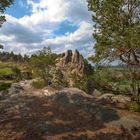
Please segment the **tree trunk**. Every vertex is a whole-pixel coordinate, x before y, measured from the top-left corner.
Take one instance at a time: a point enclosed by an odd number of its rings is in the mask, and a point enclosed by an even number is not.
[[[137,87],[137,83],[135,73],[135,68],[132,68],[132,66],[128,66],[129,70],[130,77],[131,85],[131,92],[133,96],[133,100],[137,101],[135,100],[137,100],[138,91]]]
[[[135,82],[135,80],[132,76],[131,79],[131,92],[133,96],[134,101],[135,100],[137,95],[136,80]]]

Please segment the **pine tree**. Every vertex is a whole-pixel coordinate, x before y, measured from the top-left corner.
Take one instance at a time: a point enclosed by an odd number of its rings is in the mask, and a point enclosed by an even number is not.
[[[51,52],[51,50],[48,46],[48,48],[44,47],[43,49],[37,52],[37,54],[32,55],[30,60],[29,64],[33,73],[36,77],[39,77],[44,81],[45,85],[47,84],[50,77],[51,77],[50,72],[52,66],[55,65],[55,61],[57,57],[57,54]]]
[[[10,6],[13,2],[13,0],[1,0],[0,3],[0,28],[2,25],[6,20],[4,15],[3,14],[6,8]]]
[[[88,0],[88,4],[89,8],[93,13],[94,31],[93,36],[96,41],[96,43],[94,47],[95,49],[95,53],[96,53],[94,57],[91,57],[92,60],[97,63],[105,61],[105,62],[109,61],[111,62],[115,60],[120,60],[127,65],[130,71],[130,76],[132,84],[131,85],[133,94],[136,94],[136,84],[135,79],[134,70],[136,66],[140,67],[140,0]]]
[[[10,6],[13,2],[13,0],[0,0],[0,28],[2,25],[6,20],[4,15],[3,14],[6,8]],[[3,45],[0,44],[0,49],[3,49]]]

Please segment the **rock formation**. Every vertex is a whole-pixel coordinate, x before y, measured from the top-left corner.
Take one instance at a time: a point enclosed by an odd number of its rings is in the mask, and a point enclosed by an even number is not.
[[[61,57],[56,60],[56,64],[57,68],[58,68],[64,72],[65,69],[68,71],[66,72],[75,73],[81,76],[84,74],[84,69],[85,71],[84,66],[84,59],[82,55],[76,50],[75,49],[74,53],[70,50],[68,50],[68,51],[62,54]]]
[[[92,96],[97,100],[95,101],[97,101],[103,104],[112,104],[116,107],[118,107],[122,109],[128,109],[129,106],[131,102],[131,97],[124,95],[117,95],[110,93],[106,93],[104,94],[100,94],[98,97],[96,94]]]
[[[29,81],[12,84],[12,88],[21,89],[21,93],[12,93],[14,96],[10,94],[5,94],[5,97],[0,98],[0,140],[139,140],[140,136],[140,113],[134,113],[124,110],[122,110],[108,106],[102,105],[96,102],[93,96],[89,95],[82,91],[78,89],[74,88],[67,88],[54,92],[51,88],[47,89],[43,89],[43,94],[42,89],[38,90],[34,89],[27,85],[31,83]]]
[[[92,67],[88,64],[86,64],[84,59],[82,55],[80,54],[78,50],[76,50],[73,52],[70,50],[69,50],[66,52],[61,54],[61,55],[56,61],[56,67],[55,72],[53,76],[53,80],[56,82],[61,81],[61,84],[63,79],[63,82],[67,85],[71,87],[75,86],[76,81],[74,80],[81,79],[83,80],[87,74],[91,71]]]

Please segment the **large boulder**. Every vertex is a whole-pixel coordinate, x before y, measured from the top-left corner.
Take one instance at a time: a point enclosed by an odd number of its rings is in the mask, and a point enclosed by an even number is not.
[[[121,108],[125,108],[128,107],[128,106],[131,102],[131,97],[123,95],[117,95],[112,98],[112,103],[117,104],[115,105]]]
[[[46,96],[51,96],[53,95],[58,91],[50,87],[45,87],[47,88],[42,89],[42,94]]]
[[[94,90],[92,95],[95,97],[101,97],[99,96],[103,95],[99,90],[95,89]]]
[[[32,87],[32,83],[35,81],[38,81],[38,79],[33,79],[31,80],[24,80],[19,82],[19,85],[24,89],[30,89]]]
[[[115,95],[111,93],[107,93],[102,95],[98,98],[98,102],[99,101],[107,103],[112,103],[112,99]]]
[[[53,97],[53,98],[55,101],[59,101],[60,103],[67,104],[75,104],[79,105],[85,102],[90,99],[93,99],[93,96],[89,95],[77,88],[65,88],[62,90],[60,90],[55,93]]]
[[[19,84],[21,83],[14,83],[14,85],[13,83],[9,89],[9,92],[7,92],[11,95],[16,94],[21,94],[19,93],[23,92],[23,87]]]
[[[127,108],[131,101],[131,97],[124,95],[116,95],[109,93],[108,94],[104,94],[98,97],[96,96],[97,101],[100,101],[101,103],[112,104],[113,104],[120,108]]]

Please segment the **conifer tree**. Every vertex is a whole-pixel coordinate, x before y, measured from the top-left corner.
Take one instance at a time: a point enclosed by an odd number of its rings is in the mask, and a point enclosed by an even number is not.
[[[6,8],[10,6],[13,2],[13,0],[0,0],[0,28],[2,25],[6,20],[4,14],[3,16],[5,9],[6,11]]]
[[[5,9],[6,11],[6,8],[10,6],[13,2],[13,0],[0,0],[0,28],[2,25],[6,20],[4,14],[3,16]],[[0,44],[0,49],[4,48],[2,47],[4,46]]]
[[[132,83],[131,85],[132,89],[132,92],[135,96],[136,92],[136,84],[134,72],[134,69],[137,65],[139,68],[140,64],[140,0],[88,0],[88,4],[89,10],[91,10],[93,13],[94,31],[93,36],[96,41],[96,43],[94,47],[95,51],[95,56],[90,58],[94,61],[98,63],[100,62],[107,61],[121,60],[124,64],[126,64],[130,71],[130,78]]]

